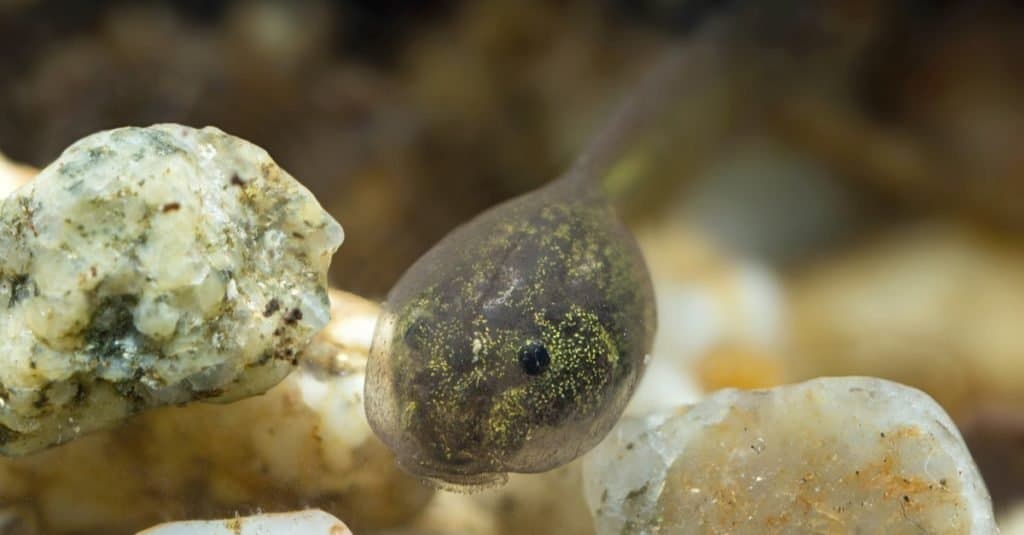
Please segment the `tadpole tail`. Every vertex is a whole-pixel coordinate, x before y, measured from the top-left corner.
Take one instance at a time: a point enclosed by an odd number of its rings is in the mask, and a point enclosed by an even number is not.
[[[722,49],[724,33],[717,17],[695,31],[679,37],[665,49],[646,75],[630,90],[616,110],[580,154],[563,178],[582,186],[596,186],[613,199],[617,199],[639,183],[646,183],[646,178],[662,171],[672,159],[672,154],[687,152],[680,144],[688,140],[687,130],[700,127],[704,120],[694,121],[694,117],[709,94],[722,85],[721,81],[727,72],[722,63]]]

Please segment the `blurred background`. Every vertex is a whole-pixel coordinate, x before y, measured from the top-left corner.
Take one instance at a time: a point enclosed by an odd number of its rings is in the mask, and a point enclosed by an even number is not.
[[[161,2],[0,0],[0,149],[13,160],[43,167],[75,140],[96,130],[166,121],[219,127],[265,147],[284,167],[308,186],[350,231],[333,273],[336,285],[365,294],[382,295],[406,266],[454,225],[494,203],[548,181],[563,169],[664,43],[713,13],[743,19],[746,43],[737,46],[735,68],[785,62],[785,75],[773,78],[796,103],[785,117],[759,118],[761,134],[829,168],[829,174],[855,178],[848,187],[870,196],[869,211],[885,211],[894,194],[981,214],[986,221],[1017,224],[1024,220],[1013,195],[1024,190],[1020,182],[1024,37],[1020,8],[1013,2],[835,0],[811,4],[787,0],[758,11],[737,0],[494,0],[485,2],[374,0],[302,1],[167,1]],[[709,104],[736,109],[744,99],[764,103],[773,87],[750,85],[729,101],[709,98]],[[715,130],[715,114],[703,112],[693,130]]]
[[[696,345],[685,327],[674,351],[703,389],[764,386],[822,375],[856,374],[888,377],[924,389],[946,407],[962,427],[1001,511],[1024,495],[1024,265],[1024,6],[1010,0],[830,0],[815,2],[781,0],[763,8],[741,0],[509,0],[165,1],[161,2],[0,0],[0,152],[15,161],[43,167],[76,139],[101,129],[169,121],[196,126],[213,125],[264,147],[286,170],[308,186],[346,229],[347,239],[331,267],[334,286],[379,299],[409,264],[454,226],[497,202],[541,185],[559,174],[666,45],[712,14],[737,21],[717,74],[695,95],[693,120],[679,136],[683,163],[670,176],[636,186],[627,208],[657,278],[663,325],[700,316],[707,341]]]

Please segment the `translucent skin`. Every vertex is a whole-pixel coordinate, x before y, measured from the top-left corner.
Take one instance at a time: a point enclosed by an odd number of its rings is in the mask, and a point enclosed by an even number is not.
[[[507,472],[542,472],[568,462],[596,445],[616,423],[642,375],[656,325],[651,281],[635,242],[603,195],[576,181],[564,179],[491,209],[451,233],[409,268],[389,294],[372,346],[365,389],[367,417],[376,434],[392,448],[403,468],[448,487],[481,486],[503,481]]]

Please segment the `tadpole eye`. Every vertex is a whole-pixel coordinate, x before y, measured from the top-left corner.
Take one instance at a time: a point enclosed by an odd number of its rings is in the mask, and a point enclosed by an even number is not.
[[[531,376],[535,376],[544,372],[550,366],[550,357],[548,352],[544,345],[538,342],[529,342],[520,349],[519,354],[520,364],[526,374]]]

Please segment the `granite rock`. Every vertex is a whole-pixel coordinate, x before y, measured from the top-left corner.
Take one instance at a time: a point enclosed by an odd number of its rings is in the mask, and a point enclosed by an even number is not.
[[[429,501],[434,491],[398,468],[389,449],[374,436],[364,415],[363,390],[365,364],[379,305],[353,295],[331,290],[332,320],[303,352],[296,370],[266,393],[228,404],[199,403],[152,409],[115,427],[94,433],[66,445],[22,457],[0,459],[0,534],[10,525],[26,526],[12,533],[31,535],[93,535],[134,532],[162,521],[230,517],[240,511],[290,511],[313,506],[338,517],[358,533],[394,528],[412,519]]]
[[[0,454],[25,454],[109,425],[145,408],[202,399],[227,401],[259,393],[279,382],[291,369],[296,356],[330,319],[325,276],[332,255],[343,239],[342,228],[320,207],[313,195],[277,165],[261,148],[213,128],[197,129],[171,124],[142,128],[122,128],[93,134],[75,143],[33,181],[6,198],[0,208],[0,335],[4,342],[0,357]]]

